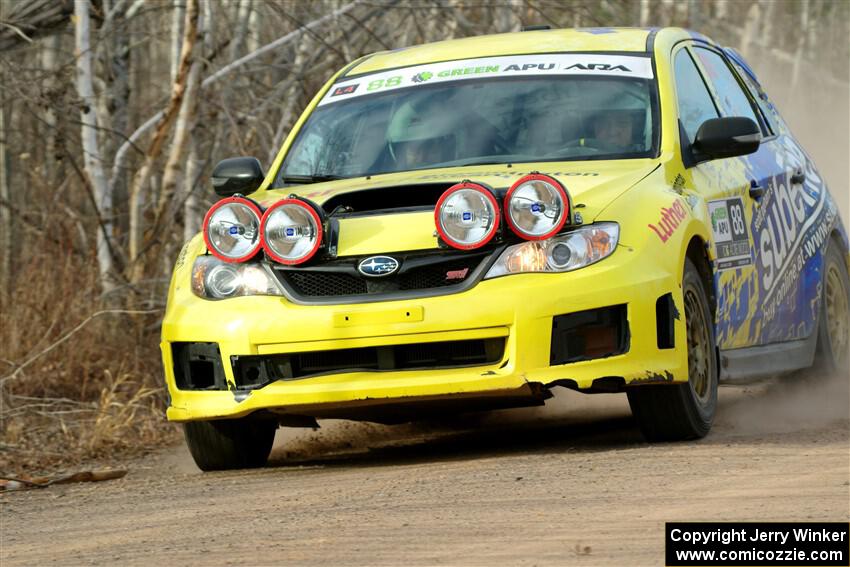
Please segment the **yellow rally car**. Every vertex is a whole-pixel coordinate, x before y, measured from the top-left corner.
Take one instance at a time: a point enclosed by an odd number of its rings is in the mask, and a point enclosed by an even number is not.
[[[297,122],[266,175],[254,157],[221,161],[212,175],[221,199],[206,214],[203,231],[182,248],[173,274],[161,343],[169,399],[168,419],[185,423],[186,441],[199,467],[206,470],[264,465],[278,425],[313,426],[319,417],[395,423],[446,413],[543,404],[555,385],[586,392],[624,392],[647,440],[695,439],[708,433],[716,408],[718,382],[747,380],[819,364],[828,369],[846,365],[848,346],[848,241],[834,203],[814,165],[793,137],[742,57],[700,35],[680,29],[593,29],[533,31],[456,40],[369,55],[343,68],[326,83]]]

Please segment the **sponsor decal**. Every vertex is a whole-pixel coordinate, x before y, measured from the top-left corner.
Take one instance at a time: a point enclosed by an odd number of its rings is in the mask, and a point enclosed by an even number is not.
[[[722,270],[753,264],[749,233],[747,227],[743,201],[741,197],[733,198],[716,200],[708,202],[708,209],[717,257],[716,269]]]
[[[673,191],[682,196],[686,181],[682,174],[677,174],[677,175],[673,182],[672,187]]]
[[[623,65],[613,65],[605,63],[591,63],[587,64],[577,63],[567,68],[568,69],[578,69],[588,71],[594,71],[598,70],[603,71],[622,71],[628,73],[632,71]]]
[[[519,171],[483,171],[481,172],[475,172],[474,175],[479,176],[489,176],[507,179],[528,175],[531,172]],[[536,171],[534,172],[552,176],[572,176],[576,177],[593,176],[599,176],[598,172],[548,172]],[[419,179],[454,179],[458,177],[458,173],[437,173],[424,175]]]
[[[547,54],[488,57],[413,66],[402,70],[394,70],[370,74],[340,82],[327,92],[319,106],[375,93],[417,86],[425,83],[432,84],[443,82],[494,77],[562,75],[606,75],[650,79],[654,77],[650,58],[642,55],[616,55],[571,53],[567,54]]]
[[[357,89],[360,84],[350,84],[352,85],[341,86],[334,89],[330,95],[332,97],[354,93]]]
[[[181,249],[178,255],[175,265],[175,269],[181,268],[184,265],[189,245],[188,241]]]
[[[676,200],[670,208],[662,207],[661,212],[661,217],[656,225],[648,223],[648,227],[656,233],[662,242],[666,242],[675,232],[681,224],[682,221],[687,217],[687,213],[680,200]]]

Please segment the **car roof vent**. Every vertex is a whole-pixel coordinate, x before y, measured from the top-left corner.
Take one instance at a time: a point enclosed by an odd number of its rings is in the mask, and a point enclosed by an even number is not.
[[[550,25],[544,24],[537,24],[524,26],[520,30],[524,32],[527,31],[535,31],[548,30],[552,29]]]

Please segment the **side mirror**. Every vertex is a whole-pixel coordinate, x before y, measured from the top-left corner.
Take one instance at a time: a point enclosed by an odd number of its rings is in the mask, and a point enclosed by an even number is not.
[[[704,156],[710,159],[725,158],[746,155],[756,152],[761,140],[761,133],[759,127],[752,119],[745,117],[724,117],[710,119],[703,122],[697,132],[693,145],[697,158]]]
[[[214,190],[219,196],[228,197],[237,194],[247,195],[257,190],[265,177],[259,160],[253,157],[239,157],[225,159],[219,162],[214,169],[212,175],[212,182]]]

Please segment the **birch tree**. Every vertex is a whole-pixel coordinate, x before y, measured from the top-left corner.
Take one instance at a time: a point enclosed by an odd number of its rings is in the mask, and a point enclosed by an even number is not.
[[[96,252],[102,290],[108,294],[114,287],[113,259],[111,251],[112,213],[112,191],[105,175],[98,137],[98,124],[96,112],[97,101],[93,85],[94,80],[90,39],[91,35],[91,24],[88,0],[75,0],[75,32],[77,83],[77,90],[81,103],[80,113],[81,143],[86,178],[95,198],[96,213],[99,218],[99,229],[97,233]]]
[[[172,87],[171,96],[167,107],[160,117],[152,140],[145,154],[144,162],[134,177],[130,191],[129,214],[129,253],[128,280],[139,281],[143,275],[143,264],[141,256],[143,252],[143,222],[142,209],[155,163],[161,153],[171,126],[181,106],[186,90],[186,85],[191,64],[192,55],[197,38],[197,29],[199,13],[197,0],[188,0],[187,3],[183,42],[180,63],[177,75]]]

